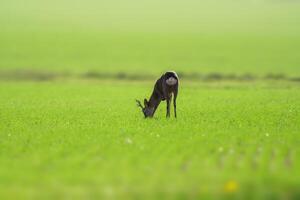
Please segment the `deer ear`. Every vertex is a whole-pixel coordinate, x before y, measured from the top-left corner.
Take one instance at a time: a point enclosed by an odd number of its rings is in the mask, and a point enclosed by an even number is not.
[[[148,105],[148,103],[147,99],[144,99],[144,106],[147,107]]]

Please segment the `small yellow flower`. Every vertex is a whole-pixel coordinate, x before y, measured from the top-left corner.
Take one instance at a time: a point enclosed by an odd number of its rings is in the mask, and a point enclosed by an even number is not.
[[[225,192],[229,193],[233,193],[237,191],[238,187],[238,185],[236,181],[232,180],[231,180],[227,182],[226,183],[224,187],[225,191]]]

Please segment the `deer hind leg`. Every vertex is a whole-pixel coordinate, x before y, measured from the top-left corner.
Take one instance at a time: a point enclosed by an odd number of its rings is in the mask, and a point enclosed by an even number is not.
[[[174,93],[173,103],[174,109],[175,118],[177,118],[176,106],[177,92],[176,90]]]
[[[167,105],[167,112],[166,117],[169,118],[170,116],[170,107],[171,101],[171,97],[169,97],[166,99]]]

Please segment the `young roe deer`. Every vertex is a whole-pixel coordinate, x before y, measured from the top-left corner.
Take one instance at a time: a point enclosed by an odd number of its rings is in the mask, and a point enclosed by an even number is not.
[[[167,104],[167,112],[166,117],[170,117],[170,106],[172,98],[172,93],[173,95],[173,101],[175,118],[177,117],[176,108],[176,102],[178,91],[179,80],[177,74],[173,71],[169,71],[165,73],[156,81],[150,100],[144,99],[144,108],[142,105],[140,101],[136,100],[138,106],[142,108],[142,111],[146,119],[148,117],[153,117],[154,114],[161,101],[162,101],[166,100]]]

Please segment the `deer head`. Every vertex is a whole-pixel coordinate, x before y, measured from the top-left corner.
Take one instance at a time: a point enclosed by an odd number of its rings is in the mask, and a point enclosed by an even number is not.
[[[154,108],[150,106],[148,101],[146,100],[148,99],[144,99],[144,108],[142,105],[140,101],[138,100],[136,100],[137,104],[137,106],[141,108],[143,113],[146,119],[148,117],[153,117],[154,112]]]

